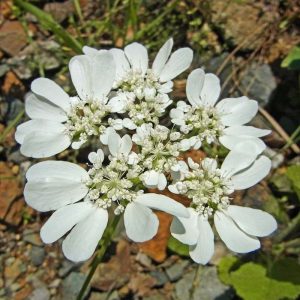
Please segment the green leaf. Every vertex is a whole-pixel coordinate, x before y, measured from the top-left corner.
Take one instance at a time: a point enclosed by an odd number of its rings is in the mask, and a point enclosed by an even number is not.
[[[188,245],[183,244],[179,241],[171,236],[168,241],[168,249],[169,249],[174,252],[182,256],[189,256],[189,249]]]
[[[251,262],[243,264],[240,268],[227,274],[225,278],[226,282],[234,287],[238,295],[245,300],[261,300],[266,299],[270,300],[291,299],[296,299],[300,292],[300,278],[299,280],[300,268],[296,259],[286,258],[279,261],[275,262],[269,273],[267,273],[267,269],[264,266]],[[226,272],[226,266],[223,265],[222,270]],[[230,261],[228,261],[226,265],[230,265]]]
[[[292,70],[300,70],[300,48],[299,46],[295,46],[289,53],[286,58],[282,61],[281,66],[285,68],[288,68]]]
[[[82,47],[81,43],[71,36],[67,31],[62,28],[60,24],[55,21],[50,14],[47,13],[35,6],[25,1],[21,0],[15,0],[13,5],[17,5],[20,8],[32,14],[38,19],[40,23],[45,29],[50,31],[61,41],[68,47],[72,49],[75,53],[81,54],[82,52]]]
[[[230,284],[230,272],[234,266],[239,260],[237,257],[233,256],[227,256],[223,258],[222,259],[218,266],[218,274],[221,281],[226,284]]]
[[[287,176],[292,183],[294,191],[295,191],[299,200],[300,200],[300,165],[294,165],[289,167],[288,166],[287,173],[286,171]]]

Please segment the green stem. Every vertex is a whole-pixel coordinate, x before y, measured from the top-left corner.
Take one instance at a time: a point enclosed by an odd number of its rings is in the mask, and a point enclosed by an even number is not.
[[[300,213],[298,213],[298,215],[292,219],[292,220],[288,226],[287,228],[286,228],[278,234],[275,240],[278,243],[282,242],[286,238],[293,232],[297,230],[300,225]]]
[[[111,239],[114,232],[120,219],[121,215],[117,215],[119,216],[114,216],[113,219],[110,224],[106,229],[104,234],[100,242],[100,246],[98,252],[94,258],[91,263],[91,268],[85,280],[77,297],[77,300],[82,300],[84,296],[86,290],[98,266],[101,262],[106,251],[111,242]]]

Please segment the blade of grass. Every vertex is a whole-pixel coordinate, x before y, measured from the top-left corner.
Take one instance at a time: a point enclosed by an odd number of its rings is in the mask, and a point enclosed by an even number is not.
[[[83,16],[80,4],[78,0],[73,0],[73,3],[77,14],[79,18],[81,23],[83,24],[84,22]]]
[[[51,31],[58,39],[62,40],[65,45],[70,48],[76,53],[82,53],[82,44],[73,37],[66,31],[61,27],[61,25],[54,20],[51,15],[47,13],[35,6],[25,1],[21,0],[15,0],[13,5],[16,5],[23,10],[32,14],[36,17],[42,26],[47,30]]]

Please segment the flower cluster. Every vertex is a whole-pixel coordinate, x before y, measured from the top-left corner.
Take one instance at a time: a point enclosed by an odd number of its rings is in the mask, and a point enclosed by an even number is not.
[[[231,205],[231,199],[233,191],[252,187],[270,172],[271,162],[263,153],[266,146],[260,138],[267,135],[269,131],[246,125],[256,114],[258,109],[257,102],[246,97],[222,99],[217,103],[221,90],[219,80],[214,74],[207,74],[201,69],[193,70],[187,78],[186,90],[187,100],[175,102],[171,95],[174,78],[189,68],[193,56],[192,49],[182,48],[172,53],[173,40],[169,39],[159,51],[150,68],[147,49],[139,43],[133,43],[122,49],[98,50],[85,46],[82,54],[70,59],[69,68],[76,95],[70,96],[54,82],[45,78],[39,78],[33,81],[31,88],[32,93],[26,98],[25,107],[30,120],[18,126],[15,137],[21,145],[21,151],[24,155],[35,158],[46,158],[59,153],[70,146],[74,149],[86,148],[92,141],[99,140],[99,150],[89,153],[86,167],[65,161],[47,160],[33,165],[26,174],[27,181],[24,192],[26,202],[35,209],[43,212],[55,211],[41,229],[42,240],[46,243],[52,243],[67,234],[62,246],[65,256],[74,261],[84,261],[92,256],[105,230],[110,215],[123,215],[127,236],[135,242],[146,242],[157,234],[159,220],[152,210],[161,210],[174,216],[170,230],[173,237],[190,246],[190,256],[196,262],[206,264],[214,253],[214,235],[209,221],[213,218],[216,229],[224,243],[233,251],[241,253],[252,251],[260,247],[258,237],[266,236],[276,229],[276,222],[272,216],[259,210]],[[221,164],[218,158],[208,156],[200,161],[182,160],[186,151],[213,144],[227,148],[229,152]],[[190,200],[189,208],[184,206],[170,197],[148,191],[149,187],[162,191],[167,189],[174,194],[181,194]]]

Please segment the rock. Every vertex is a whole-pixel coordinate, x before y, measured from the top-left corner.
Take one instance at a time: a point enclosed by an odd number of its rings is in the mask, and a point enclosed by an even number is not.
[[[209,4],[211,11],[211,20],[213,24],[215,24],[222,29],[225,39],[234,46],[239,45],[244,41],[246,37],[252,37],[247,44],[240,45],[242,50],[254,49],[264,41],[264,37],[265,24],[273,21],[276,16],[276,12],[270,9],[266,10],[263,2],[259,2],[254,0],[242,1],[244,2],[236,1],[231,1],[229,2],[221,0],[211,0]]]
[[[22,220],[22,216],[21,212],[24,205],[23,200],[18,198],[21,196],[22,192],[21,186],[19,181],[7,164],[3,162],[0,162],[0,178],[1,176],[0,185],[0,218],[6,222],[13,225],[17,226]]]
[[[74,6],[72,2],[73,1],[66,1],[62,3],[56,2],[54,2],[45,4],[44,9],[44,11],[50,13],[55,20],[59,23],[60,23],[66,19],[66,18],[74,13]]]
[[[13,162],[19,164],[24,161],[28,160],[28,158],[22,155],[20,151],[19,146],[18,148],[15,152],[14,150],[13,152],[8,154],[7,159],[8,161]]]
[[[272,162],[272,168],[275,169],[276,169],[281,166],[284,162],[285,158],[283,154],[279,152],[274,151],[272,148],[267,147],[264,152],[271,160]]]
[[[58,272],[59,277],[65,278],[63,277],[65,277],[72,271],[79,268],[81,264],[79,263],[75,263],[68,260],[64,260],[61,267]]]
[[[136,256],[136,261],[137,261],[143,266],[149,268],[153,267],[152,266],[151,260],[146,254],[139,252]]]
[[[5,115],[5,119],[7,122],[12,121],[16,118],[19,113],[24,110],[24,103],[20,100],[16,98],[10,97],[6,97],[6,101],[3,106],[3,111]]]
[[[15,282],[18,277],[23,273],[25,272],[27,268],[24,262],[19,258],[10,257],[12,258],[5,261],[4,274],[4,275],[6,286],[10,286],[13,282]]]
[[[217,271],[216,267],[209,267],[205,266],[201,268],[201,272],[199,272],[197,277],[195,280],[195,288],[193,294],[192,300],[200,299],[203,300],[213,300],[211,299],[226,300],[233,299],[234,295],[229,287],[220,282],[219,277],[218,279]]]
[[[251,65],[248,69],[246,69],[245,73],[241,81],[241,84],[244,90],[248,91],[249,97],[256,100],[263,106],[268,104],[271,96],[275,89],[277,85],[276,80],[272,72],[271,67],[267,64],[260,65],[255,63]]]
[[[45,252],[44,248],[39,247],[35,246],[33,246],[30,252],[30,257],[31,261],[34,266],[39,266],[43,263],[45,256]]]
[[[129,289],[131,290],[134,295],[139,296],[141,297],[150,295],[153,288],[156,282],[156,280],[154,278],[147,274],[143,273],[137,273],[132,276],[131,275],[130,281],[128,284]]]
[[[0,78],[8,72],[9,68],[10,67],[6,64],[1,64],[0,67]]]
[[[61,299],[76,300],[76,298],[85,280],[86,276],[85,274],[77,272],[72,272],[63,280],[61,290]],[[86,294],[88,294],[89,290],[87,287]]]
[[[170,267],[166,269],[166,271],[167,275],[170,280],[171,281],[175,281],[179,279],[182,275],[185,269],[189,264],[190,262],[187,260],[181,260],[177,262]]]
[[[6,21],[0,28],[0,48],[5,52],[11,56],[13,56],[18,55],[18,54],[22,48],[26,45],[27,41],[27,37],[23,27],[20,22],[16,21]]]
[[[166,274],[162,271],[153,271],[149,273],[151,274],[150,275],[154,278],[155,278],[156,281],[155,285],[156,287],[160,287],[164,285],[165,283],[169,281],[169,280]]]
[[[156,292],[153,293],[155,294],[145,297],[143,297],[143,300],[165,300],[166,298],[166,296],[156,291]]]
[[[196,277],[195,278],[196,271],[195,269],[188,273],[184,275],[182,279],[177,282],[175,286],[175,299],[208,300],[212,300],[216,299],[221,300],[228,300],[233,299],[234,295],[231,290],[230,287],[226,286],[220,282],[217,275],[217,271],[216,267],[200,266],[198,268]]]
[[[120,298],[117,291],[113,291],[112,293],[107,292],[103,293],[96,292],[92,292],[89,298],[89,300],[119,300]]]
[[[42,286],[33,290],[32,294],[28,297],[28,300],[49,300],[50,298],[50,293],[48,289],[44,286]]]
[[[40,237],[39,233],[37,231],[30,229],[25,229],[23,233],[23,240],[26,242],[31,244],[35,246],[42,246],[43,244]]]

